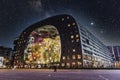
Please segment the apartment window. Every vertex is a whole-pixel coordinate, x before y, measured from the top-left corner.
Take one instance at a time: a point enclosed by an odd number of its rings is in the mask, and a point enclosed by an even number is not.
[[[90,60],[93,58],[90,56],[88,56],[87,59]]]
[[[77,29],[77,26],[73,27],[76,29]]]
[[[22,35],[21,37],[23,38],[25,36]]]
[[[79,39],[76,39],[76,42],[79,42]]]
[[[64,64],[63,62],[61,66],[65,66],[65,62]]]
[[[66,63],[67,66],[70,66],[70,63]]]
[[[95,60],[95,57],[93,55],[92,60]]]
[[[83,55],[83,59],[87,59],[87,55]]]
[[[69,24],[66,26],[70,27],[72,25]]]
[[[89,41],[90,40],[86,39],[86,42],[89,46]]]
[[[72,67],[75,67],[75,62],[72,62]]]
[[[81,55],[77,55],[78,59],[81,59]]]
[[[75,54],[74,56],[73,54],[72,59],[76,59]]]
[[[77,62],[79,66],[80,65],[83,64],[81,62]]]
[[[76,34],[76,38],[80,37],[78,36],[80,35]]]
[[[79,31],[76,30],[75,32],[77,33]]]
[[[67,57],[68,61],[70,58],[68,55]]]
[[[60,66],[60,64],[57,64],[57,66]]]
[[[67,20],[68,19],[71,17],[67,16]]]
[[[75,49],[73,49],[73,52],[75,52]]]
[[[65,60],[65,56],[63,56],[63,60]]]
[[[74,27],[75,23],[74,21],[72,25],[73,25]]]
[[[62,21],[64,21],[64,18],[62,18]]]
[[[72,44],[74,41],[75,40],[72,40]]]
[[[71,39],[75,38],[73,37],[75,36],[71,35]]]
[[[26,34],[26,32],[23,33]]]

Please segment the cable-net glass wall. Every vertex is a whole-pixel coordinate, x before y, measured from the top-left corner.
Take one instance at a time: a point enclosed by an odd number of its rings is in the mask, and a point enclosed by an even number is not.
[[[26,64],[47,64],[51,63],[60,62],[61,54],[61,47],[60,36],[58,31],[54,26],[50,25],[46,25],[41,27],[40,27],[32,31],[28,37],[27,46],[26,44],[26,49],[24,51],[24,59]]]

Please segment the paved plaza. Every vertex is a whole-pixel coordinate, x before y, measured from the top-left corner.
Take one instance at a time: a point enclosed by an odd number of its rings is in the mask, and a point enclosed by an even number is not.
[[[85,70],[81,69],[83,70],[76,69],[78,70],[57,70],[57,72],[54,72],[54,70],[50,69],[51,70],[47,69],[49,70],[45,69],[14,69],[16,70],[8,69],[0,69],[0,80],[120,80],[120,70],[87,70],[89,69]]]

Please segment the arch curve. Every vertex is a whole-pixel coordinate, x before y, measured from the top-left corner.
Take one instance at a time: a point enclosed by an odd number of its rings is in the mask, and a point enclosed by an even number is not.
[[[31,40],[27,37],[30,37],[31,33],[35,30],[39,28],[41,28],[47,25],[54,26],[54,30],[55,29],[58,31],[60,39],[60,48],[61,46],[60,52],[60,56],[58,61],[55,62],[58,62],[59,60],[59,66],[65,68],[66,68],[68,64],[68,62],[70,66],[68,67],[73,67],[75,66],[73,65],[78,66],[78,62],[80,63],[79,67],[82,67],[82,58],[81,42],[80,37],[78,24],[77,23],[73,17],[69,15],[65,15],[67,14],[63,15],[59,15],[51,17],[36,23],[30,26],[24,30],[16,41],[15,42],[17,43],[15,43],[17,47],[16,48],[16,52],[17,50],[16,55],[18,56],[19,54],[19,59],[16,59],[15,61],[15,65],[19,65],[23,67],[26,65],[25,52],[26,54],[26,47],[28,47],[28,41]],[[73,55],[78,56],[78,55],[81,56],[81,58],[79,60],[73,59],[72,58]],[[40,61],[40,63],[44,63],[44,61]],[[38,62],[39,64],[39,61]],[[64,63],[66,64],[63,64]]]

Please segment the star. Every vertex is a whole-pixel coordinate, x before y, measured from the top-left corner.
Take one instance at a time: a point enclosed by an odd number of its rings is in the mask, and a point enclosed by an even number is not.
[[[94,25],[93,21],[92,23],[91,21],[90,25]]]

